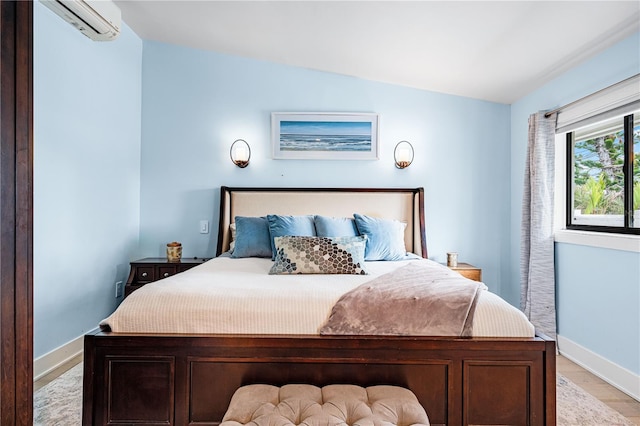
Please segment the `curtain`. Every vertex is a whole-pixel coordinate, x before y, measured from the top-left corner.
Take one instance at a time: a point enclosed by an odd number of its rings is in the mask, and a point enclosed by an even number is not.
[[[553,221],[554,187],[554,153],[556,117],[555,113],[546,119],[544,111],[529,116],[528,148],[525,171],[521,233],[521,309],[539,332],[556,339],[555,281]]]

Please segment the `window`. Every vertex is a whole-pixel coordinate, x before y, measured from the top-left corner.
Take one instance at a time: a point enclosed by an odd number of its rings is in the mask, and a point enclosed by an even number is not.
[[[568,229],[635,234],[640,234],[640,110],[625,115],[603,120],[567,133],[566,225]]]

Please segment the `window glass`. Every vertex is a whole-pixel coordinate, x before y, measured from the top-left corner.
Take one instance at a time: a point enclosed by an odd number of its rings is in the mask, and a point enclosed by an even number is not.
[[[640,111],[634,112],[634,120],[633,149],[634,154],[633,169],[633,211],[634,213],[633,228],[640,228]]]
[[[611,226],[620,227],[624,226],[624,117],[617,117],[575,131],[573,137],[573,186],[572,190],[573,206],[573,224],[578,225]]]

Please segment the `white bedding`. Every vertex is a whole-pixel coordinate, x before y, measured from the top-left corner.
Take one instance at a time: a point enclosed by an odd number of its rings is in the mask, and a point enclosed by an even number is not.
[[[343,294],[375,277],[391,271],[409,262],[428,262],[432,268],[449,268],[429,260],[416,260],[392,262],[366,262],[366,268],[370,274],[365,276],[349,275],[267,275],[273,263],[270,259],[253,258],[235,259],[220,256],[184,272],[144,286],[127,297],[113,314],[101,322],[101,326],[108,326],[115,332],[158,333],[222,333],[245,334],[317,334],[330,315],[332,307]],[[489,336],[494,337],[534,337],[534,328],[521,311],[512,306],[495,294],[482,289],[477,303],[472,332],[473,337]]]

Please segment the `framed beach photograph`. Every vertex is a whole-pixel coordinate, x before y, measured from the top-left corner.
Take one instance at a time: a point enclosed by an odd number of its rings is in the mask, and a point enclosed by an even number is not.
[[[327,160],[377,160],[379,156],[378,131],[378,115],[374,113],[287,113],[273,112],[272,117],[272,153],[274,159],[304,159]]]

